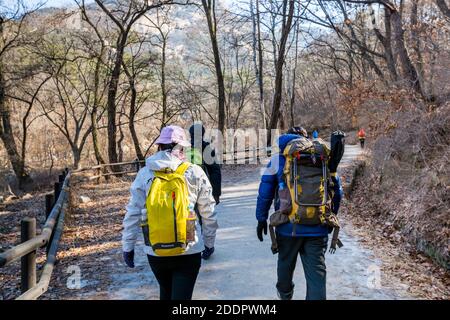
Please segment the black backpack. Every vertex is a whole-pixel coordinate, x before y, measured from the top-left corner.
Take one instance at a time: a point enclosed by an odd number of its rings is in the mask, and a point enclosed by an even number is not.
[[[343,131],[337,130],[332,133],[331,136],[330,144],[331,150],[330,158],[328,164],[329,169],[331,173],[337,172],[337,168],[343,156],[345,149],[345,139],[346,135]]]

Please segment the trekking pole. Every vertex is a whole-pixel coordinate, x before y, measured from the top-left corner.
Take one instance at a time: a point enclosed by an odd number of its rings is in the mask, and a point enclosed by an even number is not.
[[[48,194],[46,195],[45,196],[45,212],[46,220],[47,220],[53,207],[54,202],[54,198],[53,194]]]
[[[340,229],[340,226],[335,226],[333,232],[332,240],[331,243],[329,251],[329,253],[334,254],[336,251],[336,247],[337,245],[340,249],[343,245],[339,238],[338,237]]]
[[[333,255],[336,251],[336,247],[337,245],[340,249],[343,245],[339,238],[340,226],[339,222],[336,216],[332,212],[328,218],[328,225],[332,227],[333,227],[333,234],[331,243],[329,251]]]
[[[324,204],[327,202],[328,196],[328,179],[326,167],[326,163],[324,158],[322,154],[322,168],[324,183],[324,197],[323,202]]]
[[[298,205],[299,202],[298,195],[298,189],[297,172],[297,158],[295,157],[293,158],[294,166],[293,171],[294,187],[295,201]]]

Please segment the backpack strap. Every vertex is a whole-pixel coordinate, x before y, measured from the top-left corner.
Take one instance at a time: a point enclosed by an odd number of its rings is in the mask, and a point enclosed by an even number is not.
[[[191,164],[188,162],[184,162],[180,164],[175,172],[176,173],[180,175],[184,175],[187,170],[190,166]]]
[[[154,171],[154,175],[156,179],[157,178],[168,179],[168,176],[170,176],[170,174],[175,174],[184,176],[184,175],[186,171],[190,166],[191,164],[188,162],[182,162],[175,171],[176,172],[172,171],[168,168],[162,171]]]

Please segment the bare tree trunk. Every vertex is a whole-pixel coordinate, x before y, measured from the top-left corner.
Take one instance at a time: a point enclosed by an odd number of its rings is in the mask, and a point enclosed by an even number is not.
[[[102,155],[99,147],[98,136],[98,126],[97,122],[99,101],[99,84],[101,60],[101,56],[103,55],[103,48],[102,46],[101,54],[97,59],[94,77],[94,101],[92,109],[90,114],[92,130],[91,135],[95,156],[98,164],[104,164],[106,163]]]
[[[98,119],[97,117],[98,111],[98,107],[97,103],[94,103],[90,116],[91,116],[91,122],[92,128],[91,135],[94,152],[97,162],[97,164],[106,164],[99,147],[98,134],[98,122],[97,124]],[[103,166],[102,171],[105,174],[109,172],[109,170],[107,166]],[[105,176],[105,179],[108,180],[110,179],[110,176]]]
[[[98,164],[104,164],[106,163],[102,155],[99,147],[98,136],[97,114],[97,107],[95,104],[91,112],[91,116],[92,130],[91,135],[94,151],[95,156]]]
[[[217,31],[216,8],[216,0],[202,0],[202,2],[208,25],[209,33],[212,47],[213,51],[215,68],[218,87],[218,129],[224,134],[225,126],[225,89],[223,73],[221,63],[220,55],[217,38]]]
[[[286,99],[282,99],[282,103],[281,110],[284,112],[280,112],[279,121],[279,127],[284,133],[285,129],[286,131],[287,125],[286,121],[287,122],[286,118],[287,114],[287,106],[285,101],[284,100]]]
[[[100,44],[100,51],[96,59],[96,64],[94,74],[94,86],[93,90],[94,96],[93,100],[94,100],[92,109],[90,113],[91,127],[92,128],[91,135],[95,157],[98,164],[104,164],[106,163],[102,155],[99,147],[98,136],[98,109],[100,102],[99,92],[100,88],[100,75],[102,60],[105,54],[106,48],[105,42],[102,36],[97,27],[90,19],[86,12],[84,0],[78,4],[84,19],[92,28],[97,36]],[[108,171],[106,165],[103,169],[104,173]]]
[[[358,45],[361,51],[361,55],[363,59],[362,64],[364,70],[364,61],[366,61],[371,69],[373,69],[376,74],[381,80],[385,81],[384,76],[382,72],[372,57],[368,54],[366,42],[364,38],[361,44],[357,37],[355,30],[352,23],[346,25],[350,30],[352,41],[360,45]],[[346,21],[349,20],[348,14],[341,0],[338,0],[338,4],[343,14]],[[372,24],[376,23],[374,19],[374,13],[371,9],[372,20]]]
[[[262,43],[261,36],[261,23],[259,5],[259,0],[256,0],[256,14],[257,28],[258,40],[259,72],[259,80],[258,78],[260,97],[260,106],[264,122],[264,130],[268,125],[268,120],[266,116],[265,106],[264,89],[264,60]]]
[[[132,1],[128,3],[128,13],[121,18],[117,18],[112,11],[109,10],[101,0],[94,0],[102,10],[113,22],[119,28],[119,34],[116,41],[116,48],[114,65],[109,85],[107,105],[108,119],[108,154],[110,163],[116,163],[118,159],[116,138],[117,134],[116,117],[116,99],[121,69],[123,62],[123,56],[127,41],[128,36],[133,24],[137,22],[143,15],[151,9],[157,8],[162,6],[165,4],[172,4],[172,1],[159,1],[156,3],[150,4],[147,0],[140,8],[138,2]],[[120,166],[114,166],[112,171],[120,171]]]
[[[404,30],[402,24],[400,13],[396,10],[390,10],[390,16],[392,24],[393,30],[392,36],[401,67],[402,65],[403,76],[409,83],[410,86],[426,100],[430,100],[424,92],[419,80],[419,77],[416,69],[412,63],[408,53],[405,45],[404,34]]]
[[[275,129],[277,128],[280,115],[280,109],[282,100],[283,78],[283,68],[285,60],[286,49],[286,45],[289,34],[291,30],[295,4],[295,0],[284,0],[283,5],[283,17],[282,32],[276,66],[275,87],[272,111],[270,122],[269,129]],[[270,144],[271,142],[271,131],[269,130],[268,133],[268,139],[267,143]]]
[[[0,55],[0,139],[2,140],[18,182],[19,188],[23,190],[25,187],[33,182],[29,174],[25,168],[25,160],[19,154],[12,127],[10,109],[6,102],[5,89],[6,86],[5,82],[3,66],[3,57]],[[0,37],[3,41],[4,31],[4,22],[3,17],[0,17]],[[2,52],[5,48],[3,45]]]
[[[111,76],[108,92],[107,108],[108,118],[107,133],[108,131],[108,154],[110,163],[118,163],[118,158],[116,144],[117,129],[116,122],[116,99],[121,68],[123,60],[123,54],[127,38],[127,35],[123,34],[118,38],[116,45],[116,56],[113,70]]]
[[[426,95],[420,83],[418,73],[412,62],[405,46],[404,31],[402,23],[401,13],[391,1],[378,1],[384,6],[385,26],[386,33],[383,37],[375,25],[373,9],[371,7],[372,22],[377,36],[384,46],[386,54],[386,59],[390,72],[398,80],[398,76],[396,73],[394,56],[398,56],[398,61],[402,71],[402,78],[408,81],[408,85],[421,95],[423,99],[427,101],[432,98]],[[367,3],[370,5],[371,2],[362,1],[361,3]],[[395,50],[395,55],[393,52],[393,47]]]
[[[168,100],[168,96],[166,86],[166,51],[167,41],[166,37],[163,36],[163,40],[161,56],[161,83],[162,105],[162,111],[163,109],[162,117],[162,121],[161,128],[166,125],[166,121],[168,109],[167,100]]]
[[[410,26],[411,33],[411,37],[412,47],[416,55],[417,61],[416,65],[417,67],[418,79],[420,83],[421,88],[425,91],[424,80],[424,63],[421,49],[420,48],[420,36],[417,30],[419,25],[418,18],[418,6],[419,0],[412,0],[412,3],[410,15],[410,19],[411,27]]]
[[[25,169],[24,159],[19,154],[12,127],[11,123],[10,110],[6,103],[5,92],[5,86],[2,67],[2,63],[0,60],[0,115],[1,119],[0,124],[0,137],[3,142],[5,148],[7,152],[10,162],[15,173],[19,186],[21,190],[25,189],[27,185],[31,184],[33,181],[28,173]]]
[[[117,142],[118,154],[118,160],[119,162],[123,162],[124,160],[123,143],[125,137],[124,134],[122,127],[123,126],[119,126],[119,138]]]
[[[137,92],[135,80],[134,75],[130,73],[126,65],[123,63],[123,68],[126,75],[128,79],[129,84],[131,93],[130,105],[129,118],[129,122],[128,126],[133,142],[137,158],[140,160],[144,160],[144,155],[141,148],[135,127],[136,106],[137,96]]]
[[[144,156],[142,152],[137,134],[135,127],[136,106],[136,102],[137,92],[133,82],[133,86],[131,89],[131,96],[129,118],[129,128],[130,132],[133,142],[137,158],[140,160],[144,160]]]
[[[75,170],[79,168],[81,157],[81,150],[75,145],[74,145],[70,148],[72,149],[73,159],[73,169],[75,169]]]
[[[253,4],[253,0],[250,0],[251,13],[253,29],[253,44],[253,58],[256,78],[258,86],[259,92],[259,109],[261,114],[262,122],[262,129],[266,129],[266,121],[264,95],[263,72],[263,56],[261,39],[260,26],[259,1],[260,0],[256,0],[256,13],[255,15]]]
[[[294,60],[295,58],[293,73],[291,81],[291,93],[289,109],[290,115],[290,126],[293,127],[295,126],[295,118],[294,111],[296,92],[295,92],[297,76],[298,60],[298,47],[299,45],[298,40],[300,29],[300,23],[299,18],[296,23],[295,34],[295,45]],[[300,15],[300,8],[298,11],[298,15]]]
[[[28,120],[30,116],[35,102],[39,93],[47,81],[50,80],[51,76],[47,76],[39,85],[36,89],[32,95],[31,99],[28,101],[22,100],[22,102],[26,102],[28,106],[24,116],[23,115],[22,122],[22,132],[21,151],[20,156],[21,160],[23,163],[23,167],[25,168],[27,152],[28,132],[29,125]]]
[[[383,36],[380,31],[376,23],[375,17],[375,13],[372,6],[370,6],[370,12],[372,19],[372,25],[374,29],[376,35],[379,40],[384,47],[385,57],[386,63],[391,76],[391,80],[398,81],[398,74],[396,69],[394,57],[392,49],[391,41],[392,27],[391,28],[390,12],[388,8],[384,6],[384,15],[385,35]]]

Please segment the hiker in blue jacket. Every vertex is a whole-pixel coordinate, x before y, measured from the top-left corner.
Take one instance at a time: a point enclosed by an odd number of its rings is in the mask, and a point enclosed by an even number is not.
[[[293,234],[293,223],[287,223],[276,227],[276,234],[278,249],[278,265],[277,270],[278,280],[276,285],[280,299],[289,300],[293,298],[294,285],[292,281],[298,254],[300,255],[305,274],[307,289],[306,300],[326,300],[326,276],[325,253],[327,247],[329,228],[325,225],[310,226],[306,225],[297,225]],[[298,138],[298,134],[287,133],[279,137],[278,142],[280,153],[273,155],[261,179],[256,206],[256,217],[258,221],[257,234],[259,240],[263,242],[263,231],[267,236],[267,221],[270,209],[274,201],[275,210],[279,210],[279,202],[276,201],[278,189],[283,183],[282,179],[285,162],[285,158],[282,153],[287,144],[292,140]],[[334,185],[333,212],[337,214],[343,193],[339,177],[332,173]],[[296,132],[291,129],[289,132]]]
[[[313,139],[318,139],[319,135],[317,130],[314,130],[312,135],[313,137]]]

